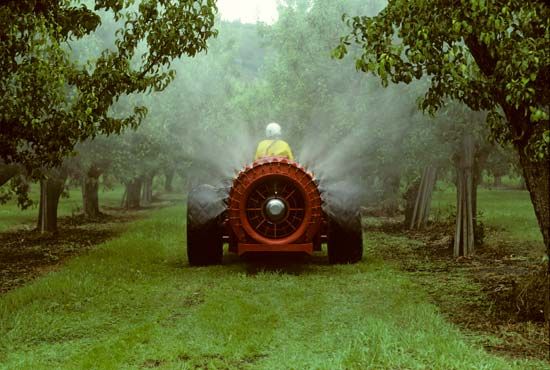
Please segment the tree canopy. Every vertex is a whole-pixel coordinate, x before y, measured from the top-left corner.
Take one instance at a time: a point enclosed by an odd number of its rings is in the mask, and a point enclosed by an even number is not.
[[[174,72],[169,69],[172,60],[183,55],[193,56],[207,48],[206,40],[218,33],[213,29],[216,9],[214,0],[142,0],[137,6],[133,1],[97,0],[93,5],[65,0],[49,1],[37,0],[5,1],[0,8],[0,157],[5,163],[21,163],[31,172],[43,167],[58,165],[73,149],[77,142],[103,134],[120,133],[125,126],[136,127],[147,111],[142,107],[134,107],[131,114],[121,117],[110,115],[110,106],[123,95],[163,89],[174,78]],[[94,59],[82,64],[70,58],[71,44],[95,31],[109,13],[117,25],[113,47],[104,48]]]
[[[501,0],[488,2],[482,0],[458,1],[390,0],[382,11],[373,16],[343,16],[351,30],[333,51],[333,57],[342,58],[353,43],[361,47],[361,54],[356,59],[356,69],[379,76],[383,84],[408,82],[425,76],[429,77],[429,86],[421,103],[423,109],[433,112],[443,106],[450,99],[462,102],[475,111],[488,111],[487,120],[493,138],[502,143],[511,142],[517,150],[542,234],[550,254],[550,170],[548,165],[550,146],[550,92],[550,9],[546,1]]]
[[[356,61],[357,69],[378,75],[384,84],[403,82],[407,83],[427,75],[430,79],[430,85],[421,104],[423,108],[433,111],[441,107],[448,98],[462,101],[472,109],[490,111],[489,120],[494,137],[503,141],[521,142],[523,147],[528,144],[533,153],[541,159],[547,155],[550,142],[550,131],[548,125],[550,94],[548,88],[550,84],[550,8],[545,1],[522,1],[514,0],[492,1],[409,1],[393,0],[376,16],[344,17],[352,30],[334,51],[335,57],[343,57],[354,40],[362,49],[362,54]]]

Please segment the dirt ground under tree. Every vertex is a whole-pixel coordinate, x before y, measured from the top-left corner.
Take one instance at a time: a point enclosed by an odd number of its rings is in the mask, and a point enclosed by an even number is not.
[[[101,243],[118,236],[124,231],[127,224],[145,216],[150,210],[165,207],[178,201],[178,199],[155,199],[155,203],[138,210],[127,210],[122,208],[102,207],[104,212],[98,219],[90,219],[81,215],[62,217],[58,220],[58,234],[39,234],[33,225],[25,225],[0,233],[0,294],[4,293],[23,285],[51,271],[58,270],[69,258],[82,254]]]
[[[138,212],[129,213],[117,210],[110,210],[109,215],[105,214],[102,218],[95,220],[88,220],[83,217],[60,217],[58,225],[60,231],[56,234],[41,234],[30,228],[17,228],[0,234],[0,294],[9,291],[27,283],[40,276],[61,267],[67,259],[83,253],[97,245],[120,234],[124,229],[124,225],[140,216]]]
[[[499,230],[485,228],[485,243],[477,249],[475,255],[468,258],[453,258],[453,224],[438,223],[429,225],[424,231],[411,231],[404,229],[401,218],[367,218],[365,230],[406,237],[412,243],[405,243],[398,248],[387,246],[373,249],[385,260],[394,261],[401,269],[410,273],[414,280],[424,286],[433,301],[447,318],[465,331],[472,340],[481,344],[489,351],[516,358],[531,357],[541,359],[550,359],[549,327],[544,320],[545,305],[549,305],[545,299],[548,288],[545,277],[546,265],[540,258],[543,246],[510,241],[499,237]]]

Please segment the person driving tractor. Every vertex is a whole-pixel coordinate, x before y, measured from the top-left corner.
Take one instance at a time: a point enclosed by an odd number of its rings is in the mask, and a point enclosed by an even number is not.
[[[269,123],[266,127],[266,135],[267,139],[261,141],[258,145],[255,156],[255,160],[265,157],[276,156],[286,157],[291,160],[294,160],[294,156],[288,143],[280,138],[281,136],[281,127],[279,124],[272,122],[274,123]]]

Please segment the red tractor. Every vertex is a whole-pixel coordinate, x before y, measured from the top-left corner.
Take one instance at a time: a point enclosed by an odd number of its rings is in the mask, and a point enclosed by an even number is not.
[[[189,192],[187,210],[187,252],[190,265],[209,265],[222,263],[223,244],[228,243],[230,251],[240,255],[254,253],[302,253],[311,254],[315,251],[320,251],[322,243],[327,243],[329,263],[355,263],[362,259],[363,249],[361,220],[358,206],[350,201],[322,193],[313,174],[295,162],[281,157],[267,157],[256,161],[239,172],[232,182],[229,191],[208,185],[200,185]]]

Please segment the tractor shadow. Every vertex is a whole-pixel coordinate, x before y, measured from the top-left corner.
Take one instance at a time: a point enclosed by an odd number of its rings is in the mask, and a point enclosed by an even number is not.
[[[316,254],[312,256],[306,254],[288,253],[280,253],[276,254],[270,253],[257,253],[239,257],[235,255],[228,255],[224,256],[224,264],[229,265],[240,265],[244,267],[247,275],[256,275],[262,273],[272,273],[292,275],[300,275],[314,272],[316,268],[321,265],[328,265],[328,257],[323,253]]]

